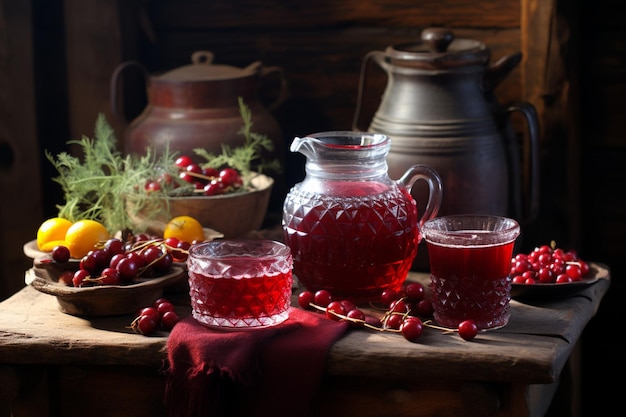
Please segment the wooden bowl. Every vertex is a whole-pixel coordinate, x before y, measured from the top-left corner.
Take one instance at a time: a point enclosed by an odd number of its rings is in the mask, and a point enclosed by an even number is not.
[[[25,283],[41,292],[55,296],[58,302],[60,311],[71,315],[88,317],[121,315],[135,313],[144,307],[151,305],[158,298],[162,297],[164,287],[169,286],[187,277],[183,268],[175,266],[171,268],[169,273],[152,278],[144,278],[138,279],[127,285],[106,285],[87,287],[73,287],[58,283],[59,276],[64,270],[78,269],[78,260],[60,264],[45,262],[41,262],[41,258],[36,258],[31,269],[25,273]]]
[[[148,219],[141,212],[133,216],[135,220],[147,226],[148,232],[157,235],[162,235],[165,226],[171,218],[185,215],[193,217],[205,227],[221,233],[225,239],[240,237],[252,231],[260,229],[265,218],[274,181],[271,177],[257,173],[251,182],[255,189],[251,191],[214,196],[205,196],[173,197],[169,198],[169,213],[165,201],[161,204],[163,208],[160,215],[153,219]]]

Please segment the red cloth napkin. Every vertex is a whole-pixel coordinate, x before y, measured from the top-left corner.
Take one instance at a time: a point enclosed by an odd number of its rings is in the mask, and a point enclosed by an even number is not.
[[[206,327],[190,317],[181,320],[173,329],[167,342],[169,365],[165,397],[165,402],[172,417],[221,417],[244,416],[248,417],[281,416],[295,417],[308,415],[310,403],[318,388],[324,372],[326,356],[329,349],[348,329],[348,323],[333,321],[320,314],[291,307],[288,320],[280,324],[269,328],[232,331],[223,331]]]

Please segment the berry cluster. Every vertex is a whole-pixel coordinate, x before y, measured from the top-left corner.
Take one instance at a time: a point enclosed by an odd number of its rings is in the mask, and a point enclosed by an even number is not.
[[[387,307],[381,318],[372,314],[367,314],[351,301],[347,300],[334,300],[332,294],[326,290],[319,290],[314,293],[310,291],[304,291],[298,294],[298,305],[304,309],[314,309],[325,313],[326,317],[332,320],[343,320],[358,328],[366,328],[378,331],[383,331],[399,333],[408,341],[415,342],[419,339],[423,332],[424,327],[429,327],[449,332],[457,331],[460,337],[466,340],[471,340],[478,334],[478,328],[472,320],[463,321],[456,330],[441,327],[434,324],[428,317],[432,316],[432,302],[425,297],[425,289],[423,285],[414,281],[404,286],[400,292],[393,290],[384,290],[381,296],[381,303]]]
[[[181,320],[175,309],[174,305],[167,298],[159,298],[150,306],[145,307],[140,310],[136,318],[131,322],[130,326],[136,333],[148,336],[155,333],[160,328],[169,331]]]
[[[238,190],[243,186],[243,181],[240,173],[236,169],[228,167],[220,169],[209,167],[202,167],[194,162],[189,156],[181,156],[175,160],[176,167],[179,169],[179,178],[185,182],[193,186],[195,194],[210,196],[225,194]],[[176,188],[176,184],[170,176],[165,174],[160,176],[158,180],[150,180],[145,185],[146,191],[158,191],[166,187]]]
[[[120,285],[129,284],[140,277],[148,277],[159,276],[169,272],[173,262],[184,262],[188,255],[188,250],[192,243],[183,242],[176,238],[160,239],[141,234],[133,237],[131,241],[126,243],[117,238],[111,238],[102,245],[93,249],[78,262],[78,271],[64,271],[59,278],[59,282],[69,286],[79,287],[99,285]],[[56,246],[51,253],[52,260],[59,263],[69,262],[69,249],[64,246]]]
[[[511,259],[511,274],[513,284],[521,284],[532,285],[538,283],[555,283],[559,284],[580,281],[589,273],[589,267],[588,263],[579,258],[575,251],[566,251],[560,248],[556,248],[553,242],[552,246],[544,245],[537,247],[528,253],[520,253]]]

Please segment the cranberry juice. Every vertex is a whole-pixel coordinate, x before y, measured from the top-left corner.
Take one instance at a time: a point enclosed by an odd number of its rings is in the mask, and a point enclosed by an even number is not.
[[[427,248],[429,255],[433,296],[434,317],[439,324],[447,327],[456,328],[460,322],[469,319],[473,320],[479,329],[486,329],[502,327],[508,323],[511,282],[509,274],[514,241],[500,245],[466,246],[441,245],[427,241]]]
[[[308,290],[315,291],[322,289],[329,290],[335,297],[349,299],[358,303],[380,300],[381,291],[389,288],[398,290],[402,285],[417,253],[418,233],[417,223],[418,219],[417,206],[410,194],[403,189],[376,183],[352,181],[336,181],[327,183],[324,195],[293,189],[285,202],[283,224],[285,242],[290,247],[293,258],[295,275]]]
[[[274,275],[245,276],[236,278],[205,275],[189,270],[189,278],[192,312],[195,319],[205,324],[223,327],[264,327],[284,321],[287,317],[291,299],[292,277],[291,271]]]
[[[287,319],[290,306],[292,285],[292,258],[288,247],[280,242],[265,240],[247,240],[216,240],[191,246],[187,262],[192,313],[196,320],[206,325],[229,328],[250,328],[271,326],[282,322]]]

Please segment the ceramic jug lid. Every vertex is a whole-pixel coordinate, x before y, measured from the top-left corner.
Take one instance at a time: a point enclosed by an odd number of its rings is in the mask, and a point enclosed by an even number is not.
[[[257,73],[261,65],[259,61],[254,62],[245,68],[241,68],[227,65],[217,65],[212,63],[214,56],[212,52],[206,51],[197,51],[192,54],[192,64],[184,66],[174,69],[159,76],[159,79],[167,81],[201,81],[224,80],[240,78],[250,76]]]
[[[478,64],[484,65],[490,60],[490,51],[483,42],[470,39],[456,39],[451,31],[444,28],[427,28],[422,31],[420,41],[413,43],[408,43],[391,46],[386,49],[385,53],[392,63],[428,69],[451,68]]]

